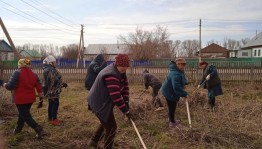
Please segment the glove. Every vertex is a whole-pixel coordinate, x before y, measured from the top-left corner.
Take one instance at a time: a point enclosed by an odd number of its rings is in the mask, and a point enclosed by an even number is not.
[[[39,97],[39,102],[37,108],[37,109],[42,108],[43,104],[43,97]]]
[[[211,74],[207,75],[206,80],[210,80],[210,75]]]
[[[197,88],[200,88],[201,86],[202,85],[198,85]]]
[[[129,120],[133,119],[135,117],[129,112],[127,112],[126,115]]]
[[[62,86],[62,87],[67,88],[68,87],[67,83],[64,83],[63,81]]]

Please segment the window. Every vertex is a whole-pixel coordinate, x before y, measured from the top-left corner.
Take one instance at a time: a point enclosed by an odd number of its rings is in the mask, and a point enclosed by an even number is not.
[[[261,50],[259,48],[258,52],[258,56],[260,56],[260,52]]]
[[[256,50],[254,50],[254,56],[256,56]]]
[[[248,56],[248,52],[242,52],[242,56]]]

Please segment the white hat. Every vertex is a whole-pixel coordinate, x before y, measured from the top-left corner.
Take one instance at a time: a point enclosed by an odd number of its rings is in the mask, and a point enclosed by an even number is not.
[[[48,64],[52,62],[56,62],[56,60],[54,56],[50,55],[48,56],[43,60],[43,64]]]

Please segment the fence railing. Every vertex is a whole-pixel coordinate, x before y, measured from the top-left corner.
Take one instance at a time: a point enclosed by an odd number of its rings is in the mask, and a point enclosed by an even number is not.
[[[231,61],[233,62],[225,61],[213,61],[215,62],[208,61],[213,64],[217,67],[219,74],[220,78],[223,83],[241,83],[245,82],[258,83],[262,83],[262,65],[260,61],[253,62],[249,61],[248,62],[244,61]],[[128,69],[127,73],[130,83],[142,83],[143,81],[142,72],[146,69],[153,74],[163,81],[168,73],[168,64],[171,62],[166,60],[160,61],[152,60],[150,61],[133,61],[130,68]],[[63,62],[61,61],[57,63],[58,65],[58,69],[62,75],[64,80],[68,82],[72,81],[83,82],[85,78],[88,65],[91,63],[89,62],[86,63],[86,68],[82,67],[78,68],[75,67],[75,61],[69,61]],[[185,73],[189,82],[197,82],[201,77],[202,71],[197,68],[197,61],[187,61],[187,67],[186,65]],[[0,78],[1,78],[7,81],[12,74],[17,68],[17,62],[5,62],[1,64]],[[32,65],[31,67],[34,72],[38,74],[39,78],[42,79],[43,77],[43,66],[42,62],[38,61],[32,61]],[[109,64],[113,62],[108,62]]]

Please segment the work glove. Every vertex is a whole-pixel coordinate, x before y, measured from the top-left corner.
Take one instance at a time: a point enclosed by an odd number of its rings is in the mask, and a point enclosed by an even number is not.
[[[129,112],[128,113],[127,111],[126,116],[129,120],[134,119],[134,115]]]
[[[43,104],[43,97],[39,97],[39,102],[37,106],[37,109],[42,108]]]
[[[207,75],[206,80],[210,80],[210,75],[211,74]]]
[[[63,82],[62,85],[62,87],[67,88],[68,86],[68,84]]]
[[[197,88],[199,89],[201,86],[202,85],[198,85]]]

